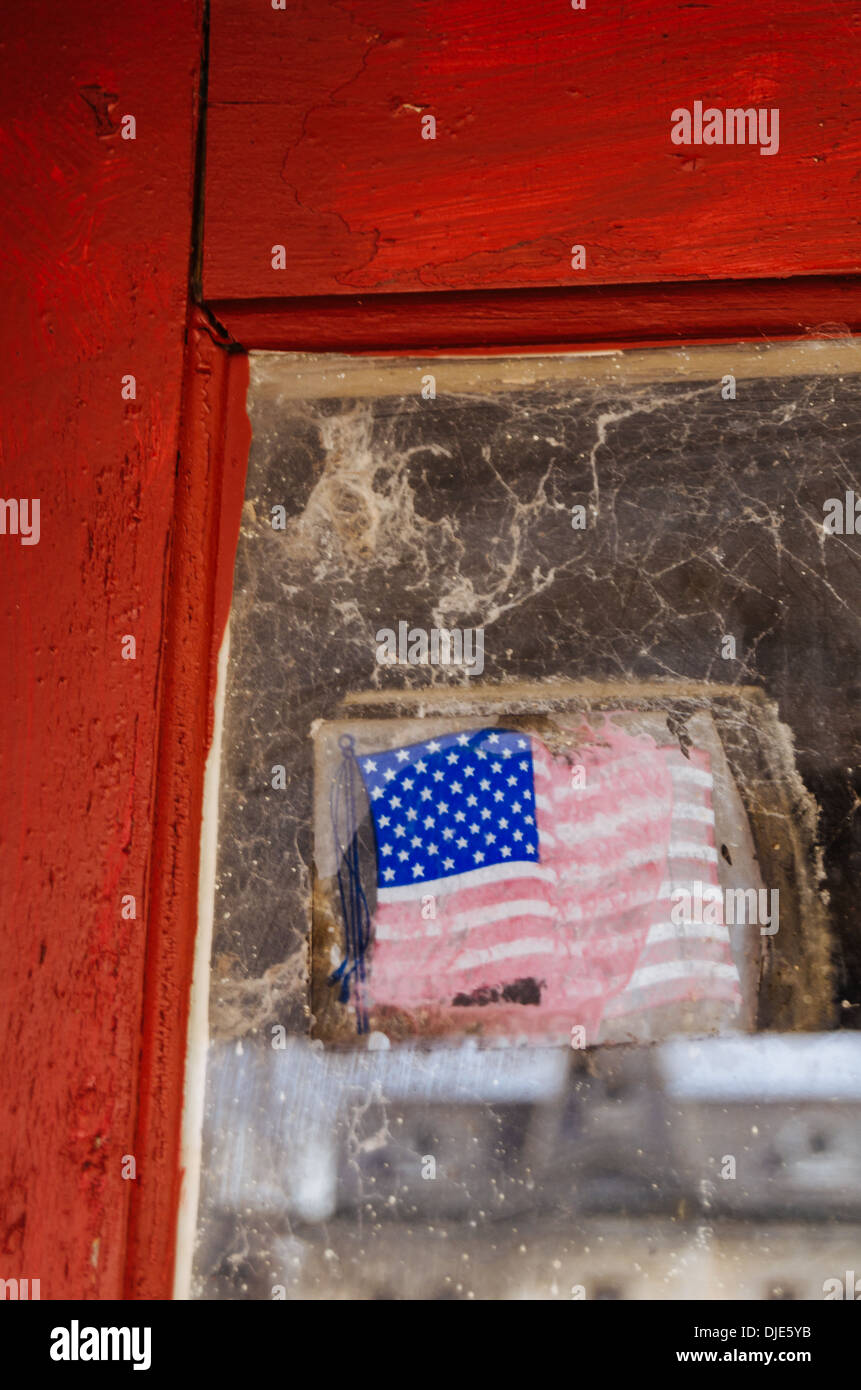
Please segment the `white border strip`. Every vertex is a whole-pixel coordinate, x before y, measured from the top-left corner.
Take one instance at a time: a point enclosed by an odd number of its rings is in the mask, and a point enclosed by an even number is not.
[[[858,1102],[861,1098],[861,1045],[857,1033],[845,1031],[827,1034],[787,1035],[765,1034],[738,1038],[676,1039],[663,1043],[658,1050],[659,1065],[669,1096],[707,1102],[715,1101],[763,1104],[779,1101]]]
[[[174,1300],[189,1300],[196,1238],[202,1155],[202,1141],[209,1033],[208,1007],[211,982],[211,956],[214,918],[218,832],[218,796],[229,648],[229,626],[228,622],[218,657],[212,742],[206,762],[203,794],[198,885],[198,917],[190,998],[183,1104],[180,1159],[182,1176],[177,1224],[173,1293]]]

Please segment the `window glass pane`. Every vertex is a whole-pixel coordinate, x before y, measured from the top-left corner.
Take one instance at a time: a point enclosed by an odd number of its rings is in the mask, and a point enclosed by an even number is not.
[[[859,1208],[858,1174],[847,1159],[859,1096],[829,1093],[815,1051],[853,1038],[753,1037],[833,1028],[858,955],[853,943],[853,761],[859,666],[852,452],[860,423],[857,348],[837,339],[753,347],[411,361],[253,354],[249,407],[253,436],[231,618],[221,743],[206,1093],[193,1293],[199,1297],[618,1297],[802,1296],[826,1275],[796,1256],[762,1262],[756,1225],[770,1213],[821,1221],[825,1263],[834,1263],[830,1215]],[[726,1094],[722,1070],[761,1077],[761,1096]],[[678,1275],[678,1243],[689,1245],[697,1290]],[[744,1267],[721,1295],[724,1261]],[[637,1253],[658,1252],[635,1276]]]

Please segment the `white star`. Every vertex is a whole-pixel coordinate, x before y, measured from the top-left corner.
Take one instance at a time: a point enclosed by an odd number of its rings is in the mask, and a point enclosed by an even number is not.
[[[377,800],[384,795],[383,788],[377,787],[373,789],[372,794],[372,799]]]
[[[443,836],[446,840],[450,840],[454,835],[454,829],[450,827],[445,827],[443,830]]]
[[[369,773],[376,771],[377,763],[370,759],[369,759],[364,762],[363,766],[365,771]]]
[[[525,823],[530,824],[530,825],[534,824],[534,818],[530,815],[526,815],[524,818]]]
[[[526,749],[528,745],[526,741],[522,738],[518,740],[518,747],[522,749]]]
[[[470,794],[467,798],[466,804],[471,807],[477,806],[477,798],[474,794]]]
[[[417,811],[411,807],[407,810],[406,815],[407,819],[411,822],[415,821],[417,818]]]
[[[421,760],[415,764],[415,770],[420,773],[424,773],[427,767],[426,763],[422,760]]]
[[[464,770],[464,776],[470,776],[474,775],[475,770],[472,766],[467,766]]]
[[[426,801],[430,799],[432,795],[431,789],[427,787],[422,789],[420,794],[423,801]]]
[[[435,753],[439,751],[441,746],[436,740],[432,740],[426,745],[427,751],[431,753]]]
[[[457,847],[461,849],[466,848],[468,843],[466,839],[460,836],[456,842]]]
[[[534,852],[534,846],[531,844],[526,844],[525,848],[528,854]]]
[[[423,824],[426,829],[433,828],[435,824],[435,818],[429,815],[424,818]]]
[[[455,822],[461,822],[465,820],[465,813],[461,810],[457,810],[454,815]]]
[[[520,802],[516,802],[512,804],[512,811],[515,813],[519,813],[521,810],[521,806]]]
[[[459,756],[458,754],[452,751],[447,756],[446,761],[450,764],[454,764],[458,762]]]
[[[448,810],[448,804],[443,801],[437,802],[437,810],[440,815],[446,814]]]
[[[395,870],[391,868],[385,868],[383,877],[388,881],[395,877]]]
[[[500,852],[503,858],[508,858],[511,854],[511,848],[508,846],[502,846]]]
[[[462,746],[466,746],[468,743],[468,736],[464,734],[458,735],[457,742]]]
[[[504,794],[501,790],[497,790],[494,794],[494,800],[498,802],[504,800]]]
[[[491,812],[489,808],[483,808],[481,812],[481,818],[486,820],[491,818]]]
[[[498,823],[500,828],[507,829],[508,825],[508,820],[505,818],[501,818]]]
[[[397,838],[402,838],[406,833],[405,829],[402,825],[398,825],[394,827],[394,833]]]
[[[485,840],[486,844],[490,845],[495,843],[496,838],[493,833],[489,832],[485,834]]]
[[[484,853],[480,851],[476,851],[473,856],[474,859],[477,864],[482,862],[485,858]]]
[[[436,855],[438,852],[438,846],[434,843],[430,843],[427,848],[427,853],[431,855]]]
[[[444,772],[438,768],[433,775],[435,781],[442,781],[444,777]]]
[[[523,839],[523,832],[518,829],[513,832],[513,837],[515,841],[519,841]]]
[[[416,878],[424,876],[424,871],[423,867],[419,864],[415,864],[412,868],[413,877]]]
[[[397,758],[398,762],[403,762],[408,760],[409,756],[408,750],[403,749],[399,749],[397,753]]]
[[[523,760],[519,762],[519,767],[521,770],[528,771],[529,765],[527,760]]]
[[[392,780],[396,777],[396,773],[394,769],[388,767],[384,774],[384,778],[386,782],[390,782]]]
[[[479,784],[481,790],[486,791],[490,789],[490,782],[486,779],[482,779]]]
[[[450,858],[445,858],[443,861],[443,867],[445,871],[451,870],[454,866],[454,860]]]
[[[501,772],[502,768],[502,764],[498,762],[491,763],[491,771],[495,773]]]
[[[391,844],[382,845],[381,852],[383,856],[389,856],[393,853]]]
[[[507,778],[506,784],[509,786],[517,786],[517,780],[516,776],[512,775]]]
[[[454,781],[450,785],[450,790],[454,793],[459,794],[462,790],[462,783]]]
[[[479,832],[479,825],[473,821],[468,828],[471,834],[476,834]]]
[[[488,756],[486,752],[480,749],[476,749],[475,751],[477,758],[482,760],[486,760]]]
[[[411,790],[414,784],[414,780],[410,778],[402,780],[402,787],[406,790]]]
[[[513,756],[513,750],[509,747],[504,747],[502,756],[507,759]]]
[[[495,744],[499,742],[499,735],[496,733],[491,733],[488,737],[488,743]]]
[[[398,857],[400,861],[408,861],[410,856],[408,851],[404,850],[399,852]]]
[[[528,789],[523,792],[524,799],[528,800],[532,800],[532,794]]]
[[[421,838],[417,836],[413,836],[411,840],[411,845],[416,848],[421,847],[422,843]]]
[[[390,823],[390,817],[383,815],[381,815],[378,822],[381,828],[386,828]]]
[[[401,799],[397,796],[392,796],[390,799],[390,806],[396,809],[401,806]]]

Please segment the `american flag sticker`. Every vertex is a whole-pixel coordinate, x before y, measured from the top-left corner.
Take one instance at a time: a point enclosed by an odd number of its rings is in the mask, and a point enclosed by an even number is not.
[[[678,922],[670,918],[675,890],[720,894],[710,753],[627,731],[607,717],[577,730],[569,748],[551,750],[537,734],[503,726],[463,727],[375,751],[357,751],[353,739],[343,739],[333,809],[344,954],[329,983],[356,1012],[358,1030],[386,1027],[386,1019],[411,1020],[417,1031],[464,1031],[559,1040],[582,1028],[587,1043],[625,1038],[625,1020],[678,1006],[732,1027],[742,1003],[741,982],[727,928],[721,920]],[[359,824],[370,819],[372,846],[362,857],[355,854]]]

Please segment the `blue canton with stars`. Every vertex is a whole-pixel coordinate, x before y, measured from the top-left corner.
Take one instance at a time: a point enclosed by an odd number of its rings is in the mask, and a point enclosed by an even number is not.
[[[485,728],[468,732],[448,734],[389,751],[357,756],[370,802],[377,842],[378,886],[385,889],[420,884],[507,862],[539,860],[530,738],[516,732]]]

